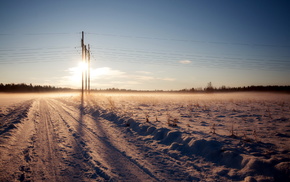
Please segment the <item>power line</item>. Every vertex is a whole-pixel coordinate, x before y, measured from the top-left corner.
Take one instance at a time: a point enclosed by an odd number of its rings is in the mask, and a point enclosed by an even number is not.
[[[106,61],[115,62],[142,63],[140,64],[164,65],[176,66],[197,67],[204,67],[227,68],[234,68],[239,69],[239,68],[243,69],[247,68],[252,69],[263,69],[270,70],[268,69],[281,70],[289,70],[290,64],[287,60],[268,60],[264,59],[246,58],[238,58],[234,59],[233,57],[219,57],[201,56],[185,57],[175,56],[177,57],[167,56],[155,56],[149,57],[143,54],[136,55],[132,55],[128,56],[123,54],[113,53],[110,55],[106,53],[97,52],[98,56],[97,56],[99,61],[106,60]],[[191,61],[191,64],[184,65],[179,62],[183,58]],[[97,59],[93,53],[94,60]]]
[[[35,36],[50,35],[72,35],[81,34],[78,32],[73,33],[63,32],[58,32],[50,33],[46,32],[42,32],[40,33],[0,33],[0,36]]]
[[[191,39],[182,39],[170,38],[160,37],[142,36],[138,36],[115,34],[102,33],[94,32],[89,32],[84,34],[100,36],[117,37],[123,38],[138,39],[156,40],[165,41],[186,42],[198,43],[203,44],[215,44],[233,46],[231,45],[240,46],[263,47],[273,47],[290,48],[290,45],[272,44],[251,43],[245,42],[236,42],[216,41],[195,40]],[[0,36],[15,36],[19,35],[34,36],[44,36],[49,35],[47,36],[60,35],[79,35],[82,33],[80,32],[39,32],[40,33],[36,32],[32,33],[0,33]]]
[[[163,65],[178,67],[189,67],[212,68],[219,68],[242,69],[252,69],[267,70],[271,69],[276,70],[289,70],[290,64],[289,62],[282,60],[269,60],[272,61],[276,61],[275,63],[267,62],[265,64],[265,60],[261,59],[248,58],[246,59],[238,58],[236,62],[233,57],[204,56],[196,55],[191,55],[194,57],[185,57],[191,60],[191,64],[183,65],[178,62],[184,57],[176,56],[167,56],[163,53],[159,56],[154,55],[142,54],[133,55],[129,53],[130,54],[120,54],[116,52],[110,55],[106,52],[101,53],[101,51],[97,52],[98,57],[91,53],[91,57],[95,61],[101,61],[118,62],[125,63],[123,62],[132,63],[142,64],[159,65]],[[10,59],[2,60],[1,59],[0,64],[32,64],[48,62],[70,61],[70,59],[63,57],[62,54],[56,55],[48,55],[44,56],[32,54],[26,56],[22,56],[16,57],[10,57]],[[76,54],[70,54],[73,56],[80,55],[80,53],[75,46]],[[32,59],[38,59],[36,60],[30,60]]]
[[[131,58],[150,58],[154,57],[154,59],[180,59],[178,60],[187,59],[195,59],[212,60],[216,60],[220,59],[232,61],[234,60],[238,61],[242,61],[265,62],[269,62],[288,63],[289,56],[284,56],[277,58],[277,57],[269,59],[270,58],[264,59],[252,57],[232,57],[220,55],[211,55],[193,54],[183,53],[181,54],[169,52],[148,51],[140,50],[119,49],[111,48],[94,48],[92,49],[97,50],[98,54],[106,54],[106,56],[124,57]],[[18,58],[29,57],[45,56],[49,58],[53,58],[54,56],[61,55],[75,55],[75,53],[70,50],[56,50],[56,48],[52,48],[55,50],[46,50],[42,48],[31,48],[29,49],[22,49],[22,51],[27,50],[34,50],[32,51],[18,52],[14,52],[11,54],[3,52],[0,57],[7,59],[8,58]],[[75,48],[78,54],[80,54],[76,46]],[[45,50],[45,51],[40,52],[35,50],[41,50]]]
[[[256,56],[243,56],[227,54],[221,54],[217,55],[213,54],[180,52],[176,51],[144,50],[132,49],[116,48],[94,47],[90,48],[97,51],[98,58],[104,58],[110,61],[115,61],[122,60],[123,62],[127,62],[147,64],[164,64],[178,66],[185,66],[177,62],[181,60],[191,60],[193,65],[185,65],[192,67],[204,65],[225,68],[240,67],[244,67],[249,66],[258,68],[260,66],[271,68],[288,69],[290,66],[288,61],[290,56],[277,56],[269,58],[256,58]],[[75,52],[70,49],[73,47],[65,46],[52,46],[54,47],[20,48],[10,48],[0,49],[0,64],[9,64],[9,61],[13,61],[17,63],[21,63],[25,64],[28,63],[51,62],[55,61],[48,59],[58,59],[56,61],[68,60],[63,56],[76,56]],[[69,34],[71,33],[34,33],[33,35],[40,35]],[[145,37],[133,37],[136,38],[146,38],[164,40],[163,38]],[[80,48],[80,46],[75,47],[76,52],[80,55],[80,53],[77,48]],[[101,34],[107,36],[117,36],[119,35],[105,34]],[[126,38],[131,38],[134,36],[120,36]],[[92,58],[96,61],[96,57],[92,54]],[[220,42],[209,42],[219,44]],[[176,42],[181,40],[172,40]],[[86,33],[89,34],[97,34],[95,33]],[[34,60],[39,59],[41,60]]]
[[[242,46],[259,47],[275,47],[286,48],[290,48],[290,45],[286,45],[270,44],[251,43],[239,42],[232,42],[214,41],[195,40],[189,39],[182,39],[168,38],[158,37],[140,36],[121,35],[115,34],[97,33],[89,32],[91,33],[85,33],[88,34],[99,36],[118,37],[122,38],[139,39],[155,40],[166,41],[183,42],[187,42],[205,44],[215,44],[233,46],[231,45],[238,46]]]
[[[85,33],[85,34],[99,36],[114,37],[126,38],[135,39],[139,39],[154,40],[165,41],[184,42],[188,42],[202,44],[215,44],[219,45],[236,46],[260,47],[275,47],[286,48],[290,48],[290,45],[274,44],[264,44],[253,42],[255,43],[241,42],[236,42],[216,41],[197,40],[189,39],[182,39],[170,38],[160,37],[142,36],[138,36],[115,34],[101,33],[93,32]],[[39,33],[35,32],[33,33],[0,33],[0,36],[43,36],[64,35],[78,35],[82,33],[80,32],[50,32],[52,33],[46,32],[41,32]]]
[[[92,49],[100,52],[104,52],[106,51],[111,53],[114,52],[124,52],[132,54],[143,54],[141,53],[148,54],[153,54],[156,56],[163,55],[178,56],[182,56],[184,57],[189,56],[204,57],[208,57],[217,58],[224,57],[235,56],[235,58],[241,57],[242,56],[246,56],[243,54],[223,53],[218,54],[214,54],[207,52],[208,53],[202,52],[196,52],[198,53],[175,51],[163,51],[157,50],[151,51],[153,50],[136,49],[132,49],[116,48],[95,47],[92,47]],[[290,56],[288,55],[271,56],[267,55],[267,57],[284,58],[288,59]],[[262,57],[266,55],[261,55],[255,54],[257,55],[251,55],[257,57]]]
[[[236,56],[234,57],[227,55],[212,55],[192,54],[182,54],[167,52],[146,51],[126,50],[110,49],[100,48],[102,49],[94,48],[94,50],[97,50],[97,53],[109,55],[114,56],[119,56],[136,57],[141,58],[139,57],[144,57],[165,58],[174,58],[182,60],[183,59],[205,59],[212,60],[216,59],[235,60],[245,61],[247,60],[251,61],[272,62],[272,61],[277,62],[290,62],[288,61],[290,57],[290,56],[284,56],[268,58],[262,59],[263,58],[249,57],[240,57]]]
[[[67,61],[71,61],[72,57],[76,57],[78,55],[77,54],[72,47],[59,47],[56,46],[52,47],[30,48],[0,49],[0,64],[29,64],[51,62]]]
[[[115,62],[126,63],[131,63],[152,65],[165,66],[183,67],[202,68],[209,68],[230,69],[235,69],[242,70],[240,69],[247,70],[267,70],[282,71],[289,70],[289,65],[285,67],[284,65],[275,64],[273,65],[269,65],[261,63],[250,63],[252,62],[243,63],[225,62],[222,60],[218,60],[214,61],[210,60],[195,60],[190,63],[192,64],[182,64],[176,61],[174,62],[170,61],[150,60],[152,61],[128,60],[117,58],[113,59],[105,59],[106,62],[110,62],[117,63]],[[98,59],[99,63],[104,61],[102,59]],[[94,59],[96,59],[95,56]]]
[[[24,51],[39,50],[55,50],[66,49],[70,49],[73,47],[69,46],[61,46],[59,47],[55,46],[51,47],[51,46],[49,47],[42,47],[32,48],[34,47],[26,48],[17,48],[11,49],[13,48],[7,49],[8,48],[2,49],[0,49],[0,52],[8,51],[12,52],[10,51]]]

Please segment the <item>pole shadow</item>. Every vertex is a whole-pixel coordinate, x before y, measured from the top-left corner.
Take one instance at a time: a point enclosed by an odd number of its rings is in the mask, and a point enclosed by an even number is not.
[[[81,101],[79,109],[80,109],[79,120],[79,126],[77,127],[77,131],[80,136],[84,135],[83,134],[83,130],[82,128],[83,126],[82,127],[83,123],[83,117],[85,113],[84,112],[85,108],[84,107],[84,98],[85,100],[84,96],[85,98],[83,91],[81,94]]]

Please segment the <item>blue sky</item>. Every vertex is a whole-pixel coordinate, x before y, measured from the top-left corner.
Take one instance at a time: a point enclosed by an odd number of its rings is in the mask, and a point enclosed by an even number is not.
[[[127,0],[119,1],[115,0],[53,1],[20,1],[13,0],[9,1],[0,1],[0,83],[19,83],[46,84],[79,88],[81,86],[78,66],[81,59],[80,48],[81,31],[85,31],[85,44],[90,44],[92,55],[92,88],[107,88],[116,87],[121,88],[150,90],[159,89],[163,90],[205,87],[209,81],[216,87],[225,86],[272,85],[290,85],[290,1],[245,0],[239,1],[221,0],[217,1],[199,0],[161,0],[155,1]]]

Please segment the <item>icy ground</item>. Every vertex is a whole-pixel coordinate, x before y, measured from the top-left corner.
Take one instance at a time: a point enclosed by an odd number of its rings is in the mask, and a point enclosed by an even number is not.
[[[284,94],[250,93],[210,94],[172,94],[134,93],[114,94],[102,93],[86,95],[82,101],[80,94],[0,94],[0,181],[119,181],[264,181],[290,181],[290,95]]]

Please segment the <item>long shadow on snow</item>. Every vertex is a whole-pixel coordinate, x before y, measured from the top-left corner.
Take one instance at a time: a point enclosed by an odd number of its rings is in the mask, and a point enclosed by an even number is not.
[[[158,129],[153,126],[149,126],[138,123],[136,123],[133,119],[125,120],[121,117],[119,117],[115,114],[111,112],[109,113],[107,113],[100,116],[101,117],[109,121],[111,121],[115,123],[118,127],[129,127],[137,133],[142,136],[148,135],[152,135],[153,137],[152,139],[160,142],[157,143],[159,143],[168,145],[172,144],[169,141],[171,137],[175,138],[176,136],[176,140],[174,139],[171,141],[178,141],[178,136],[174,135],[177,133],[175,132],[171,132],[169,129],[165,128],[160,128]],[[185,180],[186,181],[188,180],[199,181],[199,179],[192,176],[189,176],[191,177]],[[175,172],[178,171],[182,173],[185,171],[179,171],[179,169],[175,168],[174,170]],[[151,140],[149,139],[145,139],[142,141]],[[170,135],[169,137],[165,137],[168,135]],[[155,156],[150,156],[153,157]]]
[[[84,163],[86,163],[86,164],[94,169],[94,174],[90,174],[89,176],[85,175],[88,177],[92,179],[96,179],[99,177],[103,178],[106,181],[110,181],[110,176],[109,176],[100,168],[90,160],[91,158],[90,154],[89,153],[85,148],[86,144],[84,140],[83,141],[82,136],[84,136],[84,126],[85,126],[84,122],[85,108],[84,103],[85,95],[83,94],[81,94],[81,102],[79,108],[80,112],[78,121],[78,125],[76,129],[76,133],[73,134],[73,135],[80,145],[81,146],[75,146],[75,153],[77,157],[78,158],[82,158]],[[81,152],[81,156],[78,155],[78,152]]]
[[[212,162],[219,166],[225,166],[229,168],[240,169],[244,168],[247,163],[243,164],[244,159],[243,154],[250,156],[262,157],[268,159],[272,157],[272,155],[279,153],[276,149],[275,145],[270,143],[256,142],[248,142],[244,141],[241,137],[232,138],[228,136],[218,135],[225,140],[219,141],[214,139],[208,140],[191,138],[193,137],[184,138],[182,133],[178,131],[172,131],[166,128],[158,128],[141,125],[132,119],[129,125],[126,125],[126,121],[112,113],[104,115],[104,118],[117,123],[120,125],[130,127],[140,135],[153,135],[152,139],[157,140],[161,144],[169,146],[169,150],[175,150],[180,151],[181,155],[186,155],[195,160],[196,157],[199,156],[203,158],[207,161]],[[280,179],[277,174],[281,174],[273,167],[279,162],[289,161],[289,159],[285,159],[280,161],[274,162],[266,166],[270,169],[271,173],[275,178]],[[264,170],[254,170],[253,174],[264,174]],[[240,176],[228,176],[229,179],[241,180]],[[237,146],[233,147],[232,140],[239,140],[240,142]],[[205,136],[205,133],[200,132],[200,134]],[[256,163],[260,162],[258,159]],[[263,151],[269,151],[265,153]]]
[[[148,175],[153,178],[157,181],[161,181],[153,175],[149,170],[141,166],[139,163],[132,159],[123,152],[122,152],[114,146],[111,143],[109,139],[110,138],[109,134],[105,131],[102,125],[99,120],[100,116],[100,113],[97,111],[95,111],[92,115],[94,118],[96,125],[98,129],[104,136],[105,137],[100,137],[100,141],[106,146],[106,148],[110,149],[110,151],[114,151],[117,153],[115,154],[104,152],[106,154],[105,159],[105,161],[110,161],[111,164],[113,164],[115,165],[110,167],[112,167],[124,171],[124,169],[129,173],[130,173],[130,169],[123,163],[119,160],[118,156],[120,155],[135,165]]]

